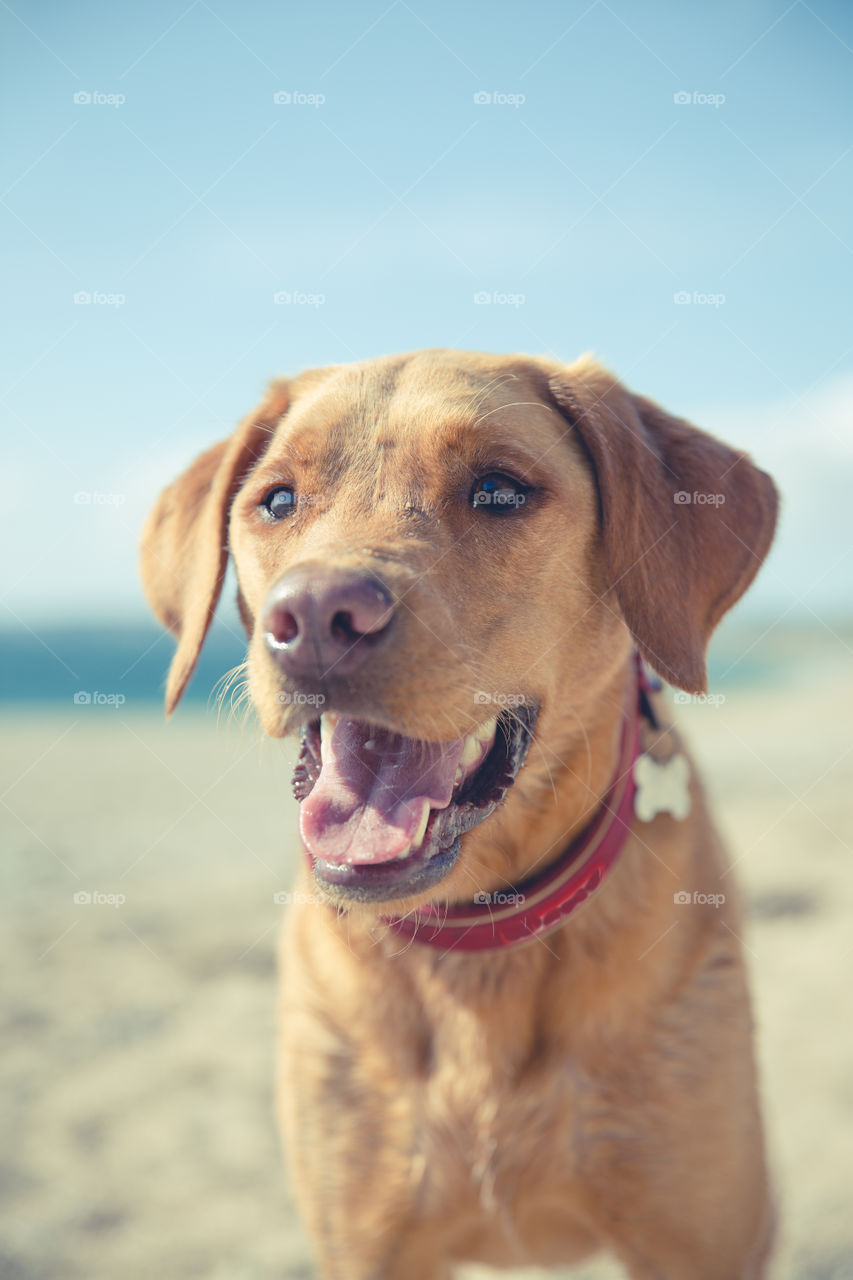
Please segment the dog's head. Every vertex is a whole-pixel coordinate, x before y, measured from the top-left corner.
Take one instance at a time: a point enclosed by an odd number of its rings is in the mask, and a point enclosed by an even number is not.
[[[384,901],[423,895],[442,880],[445,895],[464,834],[474,842],[516,778],[531,742],[562,760],[569,726],[612,682],[634,646],[669,683],[693,692],[705,688],[705,648],[715,624],[749,585],[768,549],[775,525],[776,495],[772,481],[743,455],[633,394],[590,359],[568,366],[526,357],[500,357],[438,350],[322,369],[274,383],[263,403],[161,495],[143,535],[143,577],[154,611],[179,640],[167,685],[167,711],[173,711],[193,671],[219,596],[229,551],[236,567],[241,612],[249,637],[248,675],[251,697],[265,730],[275,737],[298,731],[303,740],[295,783],[303,836],[318,881],[342,899]]]

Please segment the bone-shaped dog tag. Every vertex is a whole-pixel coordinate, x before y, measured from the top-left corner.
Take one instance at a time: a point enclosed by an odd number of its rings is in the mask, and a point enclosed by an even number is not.
[[[637,818],[644,822],[649,822],[659,813],[669,812],[676,820],[684,820],[690,812],[689,778],[690,772],[688,762],[683,755],[677,753],[665,761],[658,761],[647,755],[639,755],[634,767],[634,777],[636,785],[634,807]]]

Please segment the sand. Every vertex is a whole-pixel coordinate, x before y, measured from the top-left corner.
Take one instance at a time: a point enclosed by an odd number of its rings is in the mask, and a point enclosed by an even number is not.
[[[154,711],[92,706],[44,710],[20,708],[5,717],[3,837],[3,1083],[0,1276],[5,1280],[184,1280],[279,1280],[313,1275],[307,1247],[291,1206],[273,1124],[274,941],[297,850],[294,806],[289,796],[289,751],[233,724],[217,729],[215,715],[191,711],[166,726]],[[811,644],[799,657],[794,637],[785,662],[751,687],[732,686],[723,705],[689,704],[678,713],[702,764],[750,906],[746,948],[753,979],[766,1112],[784,1226],[774,1275],[783,1280],[850,1280],[853,1275],[853,1140],[853,1027],[849,997],[853,952],[853,810],[850,781],[853,686],[846,643]],[[620,1275],[611,1267],[571,1273],[585,1278]]]

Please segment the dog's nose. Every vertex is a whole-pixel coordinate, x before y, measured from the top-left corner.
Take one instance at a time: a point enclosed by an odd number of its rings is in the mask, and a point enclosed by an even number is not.
[[[267,649],[288,675],[321,679],[330,674],[345,675],[363,663],[370,654],[389,634],[394,615],[394,604],[388,589],[376,577],[341,569],[331,569],[318,565],[305,564],[289,571],[273,586],[261,616]]]

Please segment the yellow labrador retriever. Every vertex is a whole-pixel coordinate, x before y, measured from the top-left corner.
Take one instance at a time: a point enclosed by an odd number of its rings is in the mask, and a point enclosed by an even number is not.
[[[682,691],[705,689],[705,648],[714,626],[750,584],[772,541],[777,503],[773,482],[746,457],[629,391],[590,358],[567,367],[545,359],[434,350],[314,370],[273,384],[263,404],[162,494],[143,533],[143,577],[153,609],[178,640],[166,691],[171,713],[192,674],[232,555],[246,630],[250,695],[266,733],[302,740],[294,781],[304,846],[299,888],[284,937],[279,1110],[295,1191],[323,1280],[443,1280],[458,1262],[557,1267],[608,1250],[635,1280],[756,1280],[766,1274],[772,1225],[737,903],[719,893],[726,861],[695,770],[656,690],[655,672]]]

